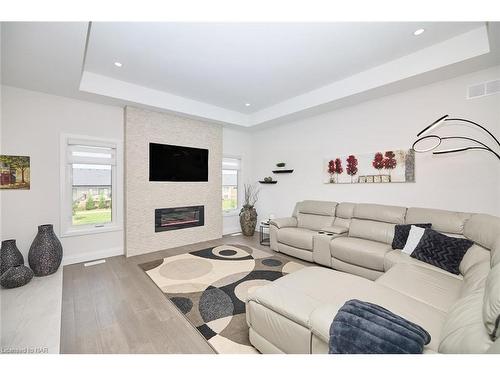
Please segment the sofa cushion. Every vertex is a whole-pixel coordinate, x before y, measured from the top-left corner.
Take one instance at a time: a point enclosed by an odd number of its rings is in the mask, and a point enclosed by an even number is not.
[[[431,306],[446,313],[456,300],[459,298],[462,287],[463,281],[447,273],[439,272],[429,268],[420,267],[417,265],[403,263],[397,265],[384,274],[375,281],[378,284],[383,285]]]
[[[354,209],[356,205],[355,203],[345,202],[344,202],[337,204],[335,216],[338,218],[346,219],[350,219],[353,217]]]
[[[431,229],[426,229],[421,239],[411,256],[417,259],[433,265],[454,274],[460,274],[459,266],[466,252],[473,244],[471,240],[450,237]]]
[[[313,245],[313,236],[318,232],[303,228],[290,228],[286,227],[282,228],[278,231],[278,241],[287,245],[303,249],[312,251]]]
[[[351,279],[354,288],[369,288],[371,282],[362,278],[325,268],[312,266],[305,268],[287,275],[259,288],[255,289],[249,293],[248,301],[254,301],[284,316],[290,320],[308,328],[309,317],[313,310],[321,306],[335,298],[337,287],[332,287],[338,283],[348,285],[345,279]]]
[[[469,239],[487,249],[492,249],[500,233],[500,218],[491,215],[481,214],[475,214],[465,223],[464,230],[464,235]]]
[[[485,287],[486,279],[490,271],[490,261],[483,261],[485,262],[478,263],[472,266],[463,277],[463,282],[460,294],[460,297],[464,297],[475,292],[480,289],[482,289]]]
[[[318,215],[327,216],[335,216],[336,206],[337,208],[337,202],[325,201],[307,200],[303,200],[300,204],[298,208],[298,212],[301,213]]]
[[[380,271],[384,271],[384,256],[388,251],[392,250],[390,245],[384,243],[372,241],[364,239],[349,237],[337,237],[330,242],[331,253],[333,257],[348,263],[361,266],[367,268]]]
[[[464,275],[475,265],[479,263],[484,263],[482,262],[490,261],[491,253],[490,251],[478,245],[474,244],[473,246],[469,248],[465,255],[460,263],[459,268],[461,274]]]
[[[317,231],[324,227],[331,226],[334,221],[334,216],[327,216],[312,214],[303,213],[299,212],[297,216],[298,223],[298,227]]]
[[[491,268],[492,268],[499,264],[500,264],[500,235],[491,250],[491,260],[490,258]]]
[[[352,237],[362,238],[364,239],[391,244],[394,236],[394,230],[395,224],[388,223],[369,220],[352,219],[351,224],[349,228],[349,236]]]
[[[282,243],[278,243],[277,246],[277,251],[291,256],[295,258],[301,259],[306,261],[308,262],[312,262],[314,261],[313,256],[313,251],[309,250],[302,249]]]
[[[465,223],[471,216],[471,214],[435,209],[417,208],[413,207],[407,210],[405,224],[428,223],[432,223],[432,227],[433,229],[441,232],[457,234],[463,234]]]
[[[390,269],[398,264],[404,263],[405,264],[411,264],[416,265],[420,267],[427,268],[434,270],[434,271],[443,273],[451,277],[461,280],[463,279],[462,275],[455,275],[448,272],[442,269],[416,259],[411,257],[410,255],[404,253],[399,250],[392,250],[385,255],[384,264],[384,269],[386,272]]]
[[[450,310],[447,316],[442,329],[442,337],[439,349],[439,353],[452,353],[456,354],[465,353],[485,353],[492,343],[484,326],[481,313],[483,303],[484,289],[481,289],[475,292],[457,300]]]
[[[397,224],[402,224],[405,222],[406,208],[404,207],[373,204],[361,204],[363,203],[355,205],[353,216],[354,218],[370,220],[383,222]]]
[[[446,316],[444,313],[430,306],[384,286],[356,276],[340,272],[335,272],[329,278],[329,285],[337,286],[328,290],[329,294],[328,301],[321,304],[312,311],[309,318],[309,326],[314,335],[326,343],[329,341],[329,329],[334,317],[345,302],[351,299],[357,299],[377,304],[421,326],[428,331],[431,336],[431,341],[427,348],[437,352],[440,339],[440,332]],[[293,274],[297,275],[302,270]]]
[[[496,265],[489,273],[486,282],[484,292],[484,298],[482,312],[483,320],[486,327],[487,331],[492,338],[496,339],[500,337],[500,265]]]

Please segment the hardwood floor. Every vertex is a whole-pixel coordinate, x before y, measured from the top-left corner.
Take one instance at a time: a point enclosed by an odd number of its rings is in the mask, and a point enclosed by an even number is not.
[[[201,335],[168,300],[144,272],[139,268],[138,264],[164,257],[206,248],[226,243],[245,244],[265,251],[272,252],[267,246],[261,246],[258,241],[258,232],[254,237],[248,238],[241,235],[235,236],[226,236],[219,240],[205,242],[128,258],[121,256],[107,258],[106,263],[85,267],[81,264],[65,266],[63,270],[63,290],[60,353],[214,353],[212,348]],[[284,258],[293,259],[281,253]]]

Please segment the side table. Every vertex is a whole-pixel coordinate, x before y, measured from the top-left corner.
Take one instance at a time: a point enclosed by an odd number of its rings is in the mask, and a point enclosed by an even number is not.
[[[260,235],[260,244],[266,246],[270,246],[269,224],[269,222],[261,222],[260,225],[260,231],[259,229]]]

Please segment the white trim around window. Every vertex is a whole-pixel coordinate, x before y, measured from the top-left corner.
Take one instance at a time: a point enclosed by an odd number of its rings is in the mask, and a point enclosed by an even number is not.
[[[236,209],[232,210],[228,210],[226,211],[222,210],[223,216],[235,216],[239,215],[239,212],[241,208],[243,186],[242,181],[243,181],[242,174],[242,160],[241,156],[229,155],[223,155],[222,164],[222,170],[237,170],[237,205]]]
[[[123,230],[123,144],[121,140],[99,138],[69,134],[61,134],[60,147],[60,236],[64,237],[86,235]],[[86,225],[73,225],[72,215],[73,205],[73,171],[73,164],[86,164],[110,166],[111,170],[111,222],[102,224]]]

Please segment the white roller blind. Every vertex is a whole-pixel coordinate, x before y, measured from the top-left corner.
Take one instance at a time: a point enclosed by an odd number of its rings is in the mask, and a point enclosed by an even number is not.
[[[67,153],[68,151],[67,159],[70,164],[95,164],[116,165],[116,148],[108,146],[94,146],[78,144],[68,144]]]
[[[223,158],[222,161],[222,169],[231,170],[240,170],[241,164],[241,163],[240,159],[236,158]]]

